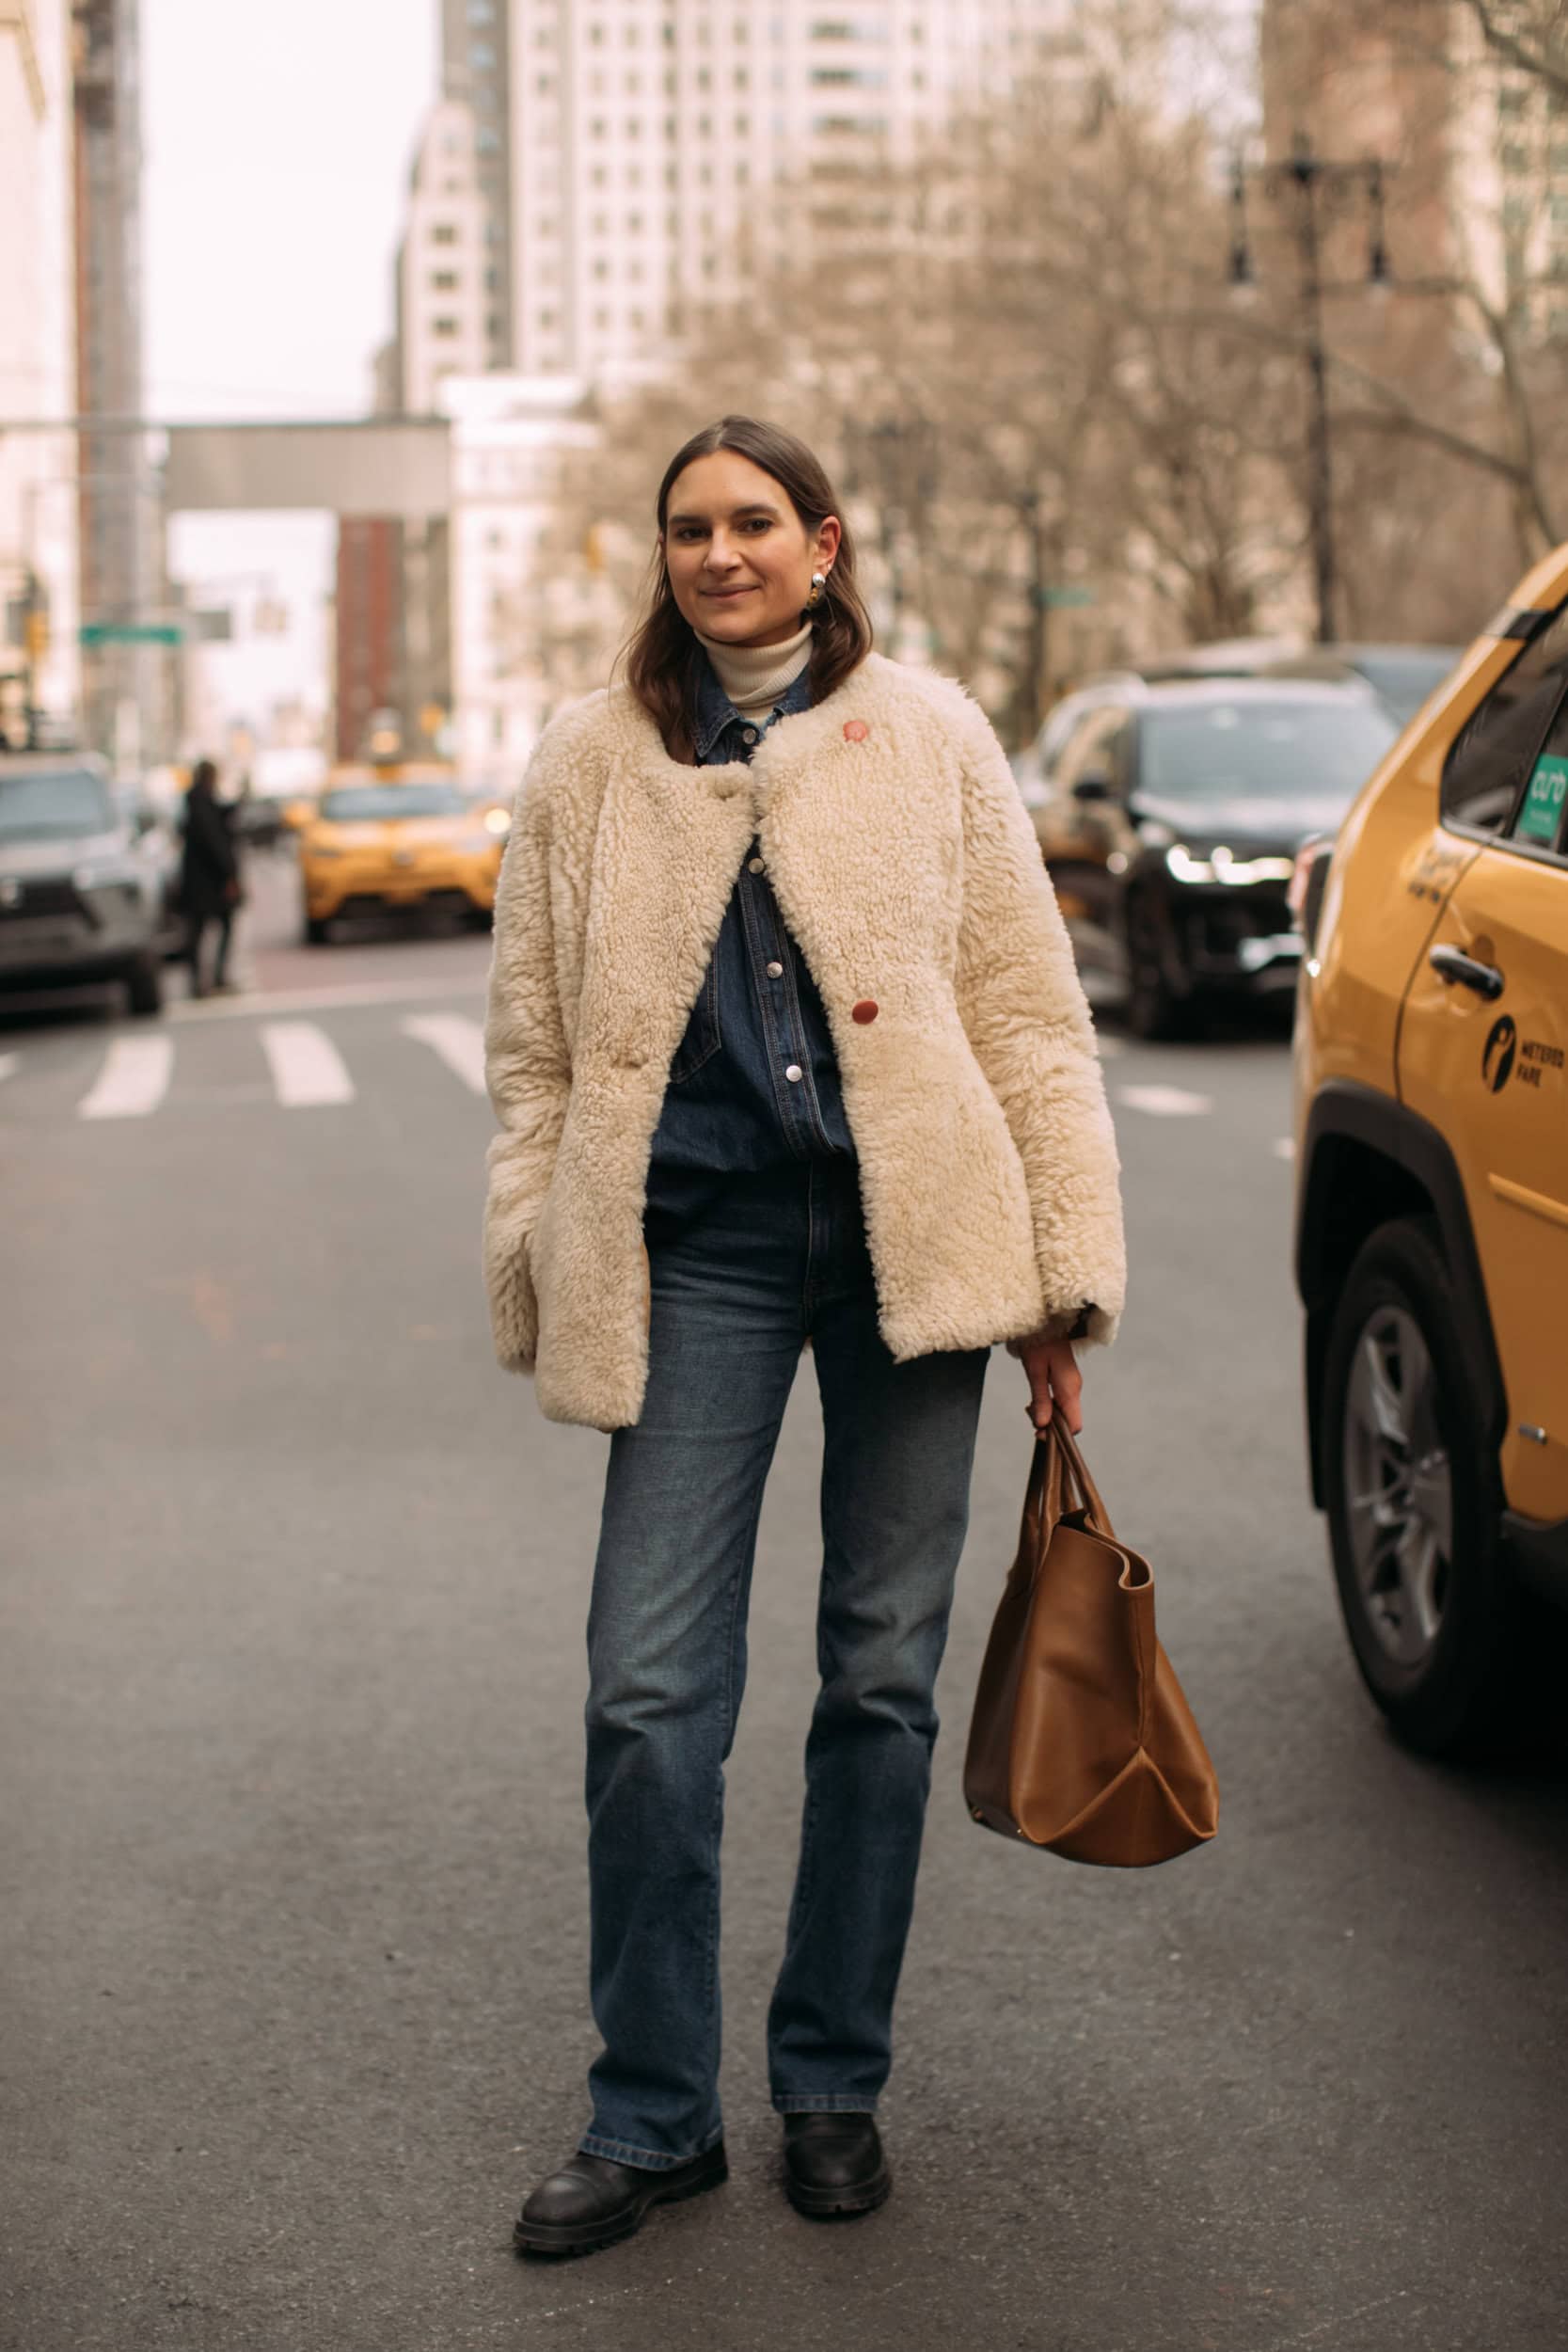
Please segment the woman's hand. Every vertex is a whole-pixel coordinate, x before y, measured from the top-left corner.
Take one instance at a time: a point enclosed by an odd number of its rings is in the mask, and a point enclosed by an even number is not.
[[[1030,1405],[1026,1407],[1037,1430],[1049,1424],[1054,1407],[1062,1411],[1069,1433],[1076,1437],[1084,1427],[1081,1407],[1082,1377],[1070,1342],[1065,1339],[1027,1343],[1019,1351],[1030,1386]]]

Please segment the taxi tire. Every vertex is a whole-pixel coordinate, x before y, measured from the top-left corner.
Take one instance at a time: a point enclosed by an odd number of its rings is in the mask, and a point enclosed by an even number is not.
[[[1465,1354],[1452,1278],[1433,1222],[1403,1218],[1375,1230],[1354,1260],[1334,1311],[1325,1357],[1321,1430],[1331,1555],[1341,1611],[1355,1660],[1370,1692],[1402,1741],[1425,1755],[1455,1758],[1483,1755],[1498,1746],[1511,1707],[1527,1681],[1528,1612],[1506,1556],[1502,1526],[1503,1498],[1484,1393]],[[1427,1346],[1436,1382],[1435,1419],[1449,1461],[1452,1516],[1451,1555],[1441,1624],[1428,1655],[1415,1666],[1402,1665],[1386,1651],[1366,1614],[1349,1534],[1344,1425],[1350,1377],[1357,1349],[1372,1315],[1391,1304],[1401,1307],[1415,1322]]]
[[[302,924],[302,943],[309,946],[329,946],[331,939],[331,918],[317,918],[306,914]]]

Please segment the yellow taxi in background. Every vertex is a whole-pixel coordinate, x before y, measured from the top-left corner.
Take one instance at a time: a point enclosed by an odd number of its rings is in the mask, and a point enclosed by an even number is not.
[[[1307,1391],[1314,1498],[1325,1511],[1340,1609],[1363,1679],[1402,1737],[1429,1753],[1459,1754],[1483,1746],[1527,1707],[1537,1661],[1559,1654],[1568,1599],[1568,546],[1539,564],[1410,724],[1360,794],[1335,842],[1308,844],[1298,858],[1291,898],[1304,936],[1295,1037],[1297,1141],[1296,1274],[1307,1314]]]
[[[304,938],[310,945],[326,944],[337,917],[394,909],[449,910],[483,926],[490,921],[509,818],[506,803],[489,794],[477,795],[451,776],[338,772],[333,776],[299,838]]]

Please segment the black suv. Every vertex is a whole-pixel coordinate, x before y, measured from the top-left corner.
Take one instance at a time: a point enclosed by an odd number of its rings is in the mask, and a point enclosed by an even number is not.
[[[1130,677],[1119,689],[1098,688],[1057,755],[1034,810],[1036,827],[1085,970],[1108,976],[1124,994],[1129,1024],[1146,1038],[1173,1037],[1193,1025],[1205,1004],[1226,996],[1292,993],[1302,947],[1286,902],[1296,850],[1307,836],[1335,832],[1351,801],[1395,738],[1396,727],[1379,698],[1364,684],[1239,679],[1147,684]]]

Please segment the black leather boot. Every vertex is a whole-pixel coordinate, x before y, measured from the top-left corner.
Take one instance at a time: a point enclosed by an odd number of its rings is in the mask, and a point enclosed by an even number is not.
[[[869,2212],[885,2202],[893,2185],[874,2117],[867,2112],[808,2112],[784,2115],[785,2187],[791,2202],[800,2213],[815,2217],[850,2217]]]
[[[725,2182],[728,2172],[722,2142],[700,2155],[666,2170],[633,2167],[579,2152],[534,2190],[524,2204],[513,2232],[517,2250],[535,2255],[564,2256],[599,2250],[635,2233],[652,2205],[681,2201]]]

